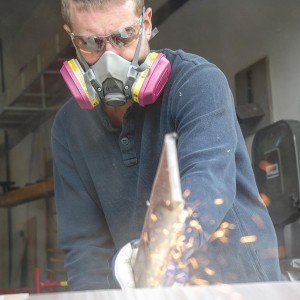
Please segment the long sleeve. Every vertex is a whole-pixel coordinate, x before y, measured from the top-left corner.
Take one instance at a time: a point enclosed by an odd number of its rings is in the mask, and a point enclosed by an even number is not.
[[[178,153],[182,187],[183,191],[189,191],[189,196],[186,200],[188,206],[194,208],[199,217],[199,221],[203,229],[200,244],[205,243],[211,235],[220,225],[228,211],[231,207],[236,197],[236,164],[235,157],[237,145],[237,137],[234,119],[234,108],[231,93],[224,75],[214,65],[207,65],[204,69],[195,64],[173,88],[172,98],[177,97],[183,100],[170,99],[173,104],[171,111],[178,137]],[[216,205],[216,201],[222,201],[222,205]]]
[[[271,280],[276,280],[280,277],[278,261],[277,244],[274,228],[265,206],[260,199],[247,150],[244,141],[236,116],[232,94],[224,74],[214,65],[198,57],[192,55],[188,56],[179,51],[173,63],[177,68],[173,71],[172,86],[166,86],[169,91],[169,97],[166,109],[168,117],[168,131],[176,131],[178,135],[178,155],[181,183],[186,202],[186,206],[190,213],[186,223],[185,235],[187,244],[183,254],[183,261],[192,256],[198,260],[198,267],[190,272],[205,282],[245,282]],[[191,226],[190,220],[198,222],[197,228]],[[214,275],[205,273],[208,268]]]
[[[57,211],[58,234],[59,246],[65,251],[65,269],[68,274],[68,284],[72,290],[84,290],[91,289],[110,288],[114,287],[111,273],[110,262],[114,252],[114,246],[99,202],[95,197],[92,184],[86,187],[83,182],[88,182],[82,180],[82,176],[89,176],[86,174],[79,174],[76,168],[76,162],[73,161],[72,155],[66,144],[67,138],[61,138],[65,133],[64,127],[57,118],[52,131],[52,140],[54,160],[55,196]]]

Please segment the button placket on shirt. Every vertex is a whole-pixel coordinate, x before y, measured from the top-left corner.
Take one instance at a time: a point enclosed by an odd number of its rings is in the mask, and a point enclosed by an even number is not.
[[[122,131],[119,138],[119,143],[120,149],[124,164],[127,166],[131,166],[136,164],[137,162],[137,155],[134,146],[134,139],[133,141],[134,133],[134,120],[132,116],[128,115],[124,119]]]
[[[128,145],[130,141],[129,141],[128,137],[124,137],[122,138],[121,139],[121,143],[125,146],[127,146]]]

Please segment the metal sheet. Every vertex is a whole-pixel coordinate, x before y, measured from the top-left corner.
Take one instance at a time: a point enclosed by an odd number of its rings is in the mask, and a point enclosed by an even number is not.
[[[150,203],[145,220],[137,256],[134,267],[135,282],[137,287],[156,287],[161,285],[161,280],[167,267],[167,263],[171,258],[178,240],[182,233],[184,222],[184,217],[183,213],[184,205],[184,201],[182,197],[177,157],[176,142],[176,134],[167,134],[165,138],[159,164],[154,182],[150,199]]]

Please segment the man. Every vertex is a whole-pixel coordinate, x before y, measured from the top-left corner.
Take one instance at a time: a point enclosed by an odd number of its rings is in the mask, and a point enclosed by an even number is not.
[[[172,69],[164,88],[155,103],[142,106],[122,94],[127,91],[109,94],[118,84],[108,86],[101,78],[104,69],[116,68],[116,63],[122,69],[124,64],[138,61],[137,68],[144,69],[143,64],[149,53],[148,43],[151,37],[152,27],[151,21],[152,13],[150,7],[143,11],[143,0],[62,0],[62,10],[65,23],[64,28],[71,38],[76,49],[78,58],[84,68],[86,85],[90,93],[101,103],[91,110],[82,110],[73,99],[67,102],[57,114],[52,131],[53,155],[59,243],[65,254],[65,267],[71,289],[76,290],[110,288],[116,287],[112,272],[112,258],[124,245],[140,236],[151,189],[162,148],[164,134],[176,131],[178,138],[177,146],[182,190],[186,192],[186,205],[193,210],[192,218],[196,219],[201,227],[186,258],[195,257],[197,264],[189,268],[187,284],[214,283],[230,283],[280,280],[280,275],[275,232],[265,206],[260,199],[243,139],[236,117],[231,93],[224,75],[217,67],[198,56],[180,51],[163,50],[158,52],[165,55]],[[102,94],[102,87],[106,87],[107,97]],[[113,80],[110,75],[105,80]]]

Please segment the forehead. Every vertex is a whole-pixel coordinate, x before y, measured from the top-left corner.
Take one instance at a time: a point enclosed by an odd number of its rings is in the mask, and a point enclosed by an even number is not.
[[[80,7],[75,4],[70,5],[70,19],[71,25],[73,32],[79,35],[85,35],[89,34],[94,35],[107,35],[117,30],[117,29],[129,26],[136,22],[139,16],[137,15],[134,2],[130,0],[126,1],[122,1],[119,5],[113,2],[102,6],[92,7]]]

